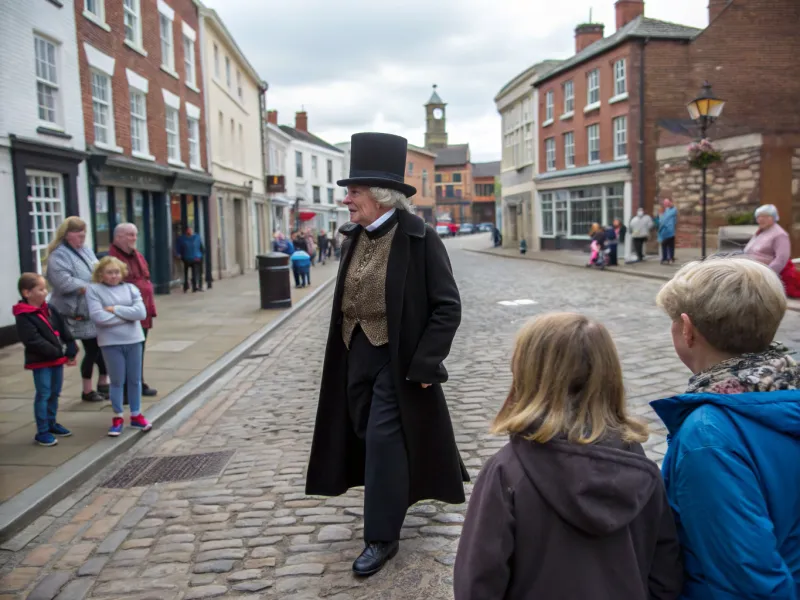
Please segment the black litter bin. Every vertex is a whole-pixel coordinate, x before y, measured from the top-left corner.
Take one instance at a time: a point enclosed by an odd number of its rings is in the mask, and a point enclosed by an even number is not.
[[[261,309],[275,309],[292,307],[291,294],[289,256],[283,253],[272,252],[265,255],[257,255],[257,261],[259,277]]]

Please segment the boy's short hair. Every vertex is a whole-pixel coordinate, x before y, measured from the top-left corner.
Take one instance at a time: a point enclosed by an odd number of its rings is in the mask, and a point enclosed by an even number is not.
[[[115,257],[109,255],[101,259],[94,267],[92,275],[92,281],[95,283],[102,283],[102,275],[106,268],[112,265],[118,267],[121,273],[123,281],[128,275],[128,269],[126,264]]]
[[[675,321],[679,320],[682,314],[687,314],[692,323],[711,346],[718,350],[732,354],[758,353],[767,350],[772,342],[787,308],[786,296],[782,283],[774,271],[757,261],[744,257],[722,258],[690,263],[681,268],[672,279],[663,286],[656,299],[657,304]]]
[[[43,276],[37,273],[25,272],[20,277],[18,281],[18,291],[21,297],[23,295],[23,291],[29,291],[35,288],[40,282],[44,280]]]

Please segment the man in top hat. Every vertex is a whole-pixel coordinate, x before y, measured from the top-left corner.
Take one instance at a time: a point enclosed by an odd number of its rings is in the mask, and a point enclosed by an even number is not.
[[[404,182],[407,142],[403,137],[378,133],[360,133],[352,136],[350,177],[337,183],[348,188],[344,203],[350,212],[350,222],[339,229],[344,239],[326,350],[315,430],[307,475],[306,494],[336,497],[353,487],[364,486],[364,550],[353,564],[353,572],[364,577],[378,572],[398,551],[400,532],[408,507],[422,499],[435,499],[454,504],[465,502],[463,483],[470,479],[460,458],[441,385],[449,377],[443,365],[461,320],[460,298],[445,247],[434,231],[410,211],[409,199],[417,190]]]

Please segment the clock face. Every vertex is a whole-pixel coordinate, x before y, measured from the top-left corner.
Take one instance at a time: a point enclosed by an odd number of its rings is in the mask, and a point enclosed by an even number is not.
[[[440,108],[435,108],[433,111],[433,117],[438,120],[442,118],[443,116],[443,110]]]

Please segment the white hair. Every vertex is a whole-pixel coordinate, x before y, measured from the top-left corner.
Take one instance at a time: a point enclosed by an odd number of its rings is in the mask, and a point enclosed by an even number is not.
[[[410,203],[405,195],[400,191],[391,189],[376,187],[371,187],[369,191],[373,199],[381,205],[385,207],[394,208],[401,210],[410,210]]]
[[[120,235],[128,231],[134,231],[138,233],[138,229],[134,223],[125,222],[117,225],[114,230],[113,237],[115,239]]]
[[[779,220],[779,215],[776,206],[772,204],[766,204],[758,207],[755,211],[755,216],[756,218],[764,214],[772,216],[777,223]]]

